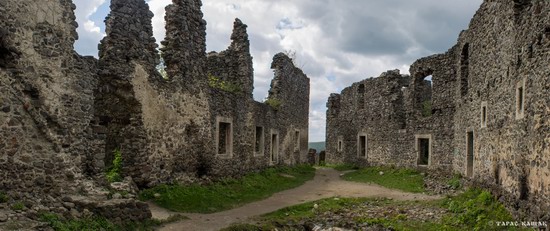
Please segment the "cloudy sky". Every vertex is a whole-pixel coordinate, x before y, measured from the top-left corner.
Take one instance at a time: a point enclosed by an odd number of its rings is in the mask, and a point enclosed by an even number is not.
[[[230,42],[230,36],[234,19],[239,18],[247,25],[254,63],[255,79],[254,99],[261,101],[266,97],[273,74],[270,65],[273,55],[282,51],[296,51],[296,64],[311,78],[310,129],[310,141],[323,141],[325,137],[325,123],[326,101],[330,93],[336,93],[353,83],[369,77],[376,77],[386,70],[400,69],[402,73],[408,73],[409,65],[417,59],[431,54],[444,52],[454,45],[461,30],[466,29],[471,18],[483,0],[334,0],[333,0],[203,0],[204,17],[207,22],[207,51],[220,51],[226,49]],[[80,54],[97,56],[97,46],[104,33],[104,18],[108,13],[110,0],[73,0],[77,6],[76,14],[79,25],[78,31],[80,39],[75,43],[75,48]],[[157,41],[164,39],[164,8],[172,0],[147,0],[155,16],[153,20],[154,34]]]

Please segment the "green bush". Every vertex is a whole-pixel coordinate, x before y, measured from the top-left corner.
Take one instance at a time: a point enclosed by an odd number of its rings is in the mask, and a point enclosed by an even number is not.
[[[18,202],[14,203],[11,207],[11,209],[15,211],[19,211],[25,209],[25,205],[21,202]]]
[[[462,178],[460,174],[454,174],[453,178],[448,181],[447,183],[451,188],[457,190],[455,189],[460,189],[462,186],[461,182],[461,178]]]
[[[269,105],[271,107],[275,110],[279,110],[282,104],[282,102],[280,100],[272,98],[268,98],[270,99],[265,100],[265,104]]]
[[[113,182],[118,182],[122,181],[121,173],[122,167],[122,155],[120,150],[119,149],[115,149],[113,153],[114,154],[114,158],[111,166],[106,173],[107,180],[112,183]]]
[[[3,203],[8,202],[9,198],[4,192],[0,191],[0,203]]]
[[[242,88],[238,85],[237,84],[222,80],[219,78],[211,74],[208,74],[208,82],[210,87],[231,93],[240,93],[242,92]]]

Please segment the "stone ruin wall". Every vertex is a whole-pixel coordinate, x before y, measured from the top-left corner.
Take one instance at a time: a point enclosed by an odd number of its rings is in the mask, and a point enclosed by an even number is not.
[[[550,100],[549,96],[550,76],[550,23],[550,1],[485,1],[470,24],[470,29],[462,33],[458,42],[461,55],[465,55],[465,47],[468,47],[468,74],[462,73],[464,67],[457,71],[459,76],[468,76],[466,85],[463,80],[462,86],[468,86],[468,91],[461,97],[456,96],[457,108],[454,121],[455,125],[454,170],[461,172],[466,172],[466,131],[472,131],[474,136],[473,178],[478,179],[482,184],[492,187],[505,189],[503,193],[518,202],[516,206],[528,213],[537,214],[546,214],[545,220],[549,220],[550,202]],[[523,103],[524,107],[523,115],[516,115],[518,86],[524,89]],[[487,105],[487,125],[482,127],[481,122],[482,105]],[[454,60],[465,60],[457,55]]]
[[[14,199],[27,201],[31,204],[41,204],[55,207],[56,198],[66,195],[88,190],[93,185],[85,179],[85,175],[93,170],[94,156],[102,151],[103,140],[96,136],[91,125],[94,118],[94,97],[93,90],[97,85],[95,70],[97,63],[95,59],[80,56],[73,51],[72,43],[77,39],[75,17],[72,13],[76,6],[69,1],[45,1],[38,3],[34,1],[10,1],[0,2],[0,137],[0,188]]]
[[[417,166],[418,152],[414,135],[426,134],[431,136],[430,169],[451,167],[454,171],[466,176],[476,184],[490,189],[508,205],[515,208],[522,215],[541,220],[549,220],[550,172],[550,132],[549,125],[550,101],[549,94],[550,70],[547,65],[550,61],[550,3],[546,1],[494,1],[485,0],[473,18],[468,29],[460,34],[457,44],[444,54],[435,55],[417,60],[410,68],[410,83],[402,92],[394,90],[388,94],[388,89],[397,84],[384,74],[380,77],[359,82],[337,94],[332,94],[327,103],[327,157],[331,162]],[[406,117],[406,129],[396,130],[396,125],[403,121],[388,109],[389,101],[404,96],[404,110]],[[432,75],[432,116],[422,116],[422,101],[427,95],[422,78]],[[370,103],[363,110],[353,103],[360,99],[356,94],[359,83],[380,89],[368,94]],[[368,158],[357,160],[358,135],[364,131],[368,138]],[[467,133],[473,134],[473,169],[471,175],[467,169]],[[518,113],[518,87],[523,89],[523,113]],[[343,138],[344,151],[338,152],[338,140]],[[390,137],[386,143],[378,143],[378,137]],[[485,106],[486,124],[482,124],[482,115]],[[374,112],[385,112],[386,121]]]
[[[77,36],[73,2],[66,0],[49,0],[38,3],[33,1],[9,0],[0,2],[0,156],[0,187],[14,201],[23,201],[36,211],[33,206],[46,206],[44,210],[71,216],[87,210],[108,216],[113,207],[142,208],[144,205],[129,199],[101,202],[94,200],[105,200],[108,186],[104,173],[112,162],[114,149],[120,150],[123,158],[123,175],[141,187],[148,187],[161,183],[186,183],[228,176],[238,176],[274,165],[291,165],[306,162],[308,133],[309,78],[284,55],[275,55],[273,63],[274,77],[269,98],[277,98],[282,105],[277,108],[252,100],[253,72],[246,25],[236,19],[230,48],[216,55],[224,62],[214,66],[215,61],[206,55],[205,35],[206,23],[202,18],[201,1],[175,1],[167,7],[166,20],[167,35],[162,44],[161,51],[168,75],[166,80],[155,70],[160,58],[152,34],[151,20],[153,16],[144,0],[112,0],[110,13],[106,20],[106,36],[99,46],[99,60],[92,57],[82,57],[72,49]],[[217,155],[218,117],[231,119],[233,153],[229,156]],[[241,92],[228,92],[209,85],[209,73],[224,77],[223,81],[233,82],[240,86]],[[263,152],[255,154],[255,134],[257,126],[263,126]],[[151,216],[147,209],[134,213],[125,213],[129,219],[139,220]],[[271,132],[278,134],[278,145],[271,145]],[[271,161],[270,155],[274,146],[278,148],[278,157]],[[295,130],[299,130],[300,145],[296,148]],[[6,213],[0,207],[0,219]]]

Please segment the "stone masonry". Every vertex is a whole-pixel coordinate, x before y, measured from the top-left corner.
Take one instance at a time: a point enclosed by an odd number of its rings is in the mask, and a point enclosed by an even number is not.
[[[149,187],[162,183],[186,183],[212,180],[221,177],[238,176],[272,166],[305,163],[307,158],[309,94],[309,78],[284,54],[274,55],[273,62],[274,77],[267,102],[253,101],[253,68],[246,25],[238,19],[235,20],[231,44],[227,50],[206,54],[206,22],[202,19],[201,0],[175,0],[166,9],[166,39],[161,42],[160,53],[152,32],[151,20],[153,16],[144,0],[111,0],[111,11],[106,20],[106,36],[99,46],[99,59],[79,56],[72,48],[77,37],[74,13],[75,5],[69,0],[5,0],[0,2],[0,138],[0,191],[9,197],[8,202],[0,203],[0,215],[9,214],[9,220],[33,218],[40,212],[53,212],[69,217],[78,217],[89,212],[113,217],[113,208],[119,209],[123,219],[142,220],[151,216],[145,205],[130,198],[108,200],[109,190],[119,190],[118,186],[108,184],[104,173],[111,166],[115,151],[122,153],[122,175],[125,185],[136,185],[140,188]],[[23,213],[9,212],[10,205],[21,202],[26,205]],[[155,68],[163,60],[167,75],[163,77]],[[135,196],[135,186],[127,188]]]
[[[509,205],[524,215],[537,220],[550,220],[550,97],[550,23],[550,2],[539,0],[485,0],[473,18],[467,30],[461,32],[457,44],[445,53],[422,58],[413,63],[410,68],[410,75],[400,75],[398,71],[389,71],[376,78],[367,79],[354,84],[338,94],[331,94],[327,104],[327,161],[334,163],[353,163],[363,165],[393,165],[433,169],[437,168],[450,169],[469,178],[473,183],[490,189]]]

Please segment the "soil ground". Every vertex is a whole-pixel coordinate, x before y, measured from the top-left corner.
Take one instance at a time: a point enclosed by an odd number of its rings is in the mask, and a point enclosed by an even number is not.
[[[282,208],[311,201],[332,197],[376,197],[389,198],[397,200],[433,200],[441,198],[440,196],[402,192],[402,191],[385,188],[378,185],[345,181],[339,177],[343,173],[330,168],[318,168],[313,180],[307,182],[303,185],[296,188],[277,193],[266,199],[248,204],[234,209],[210,214],[205,214],[183,213],[188,219],[165,225],[157,230],[166,231],[183,231],[187,230],[200,231],[202,230],[207,231],[218,230],[228,226],[236,222],[243,222],[255,216],[275,211]],[[159,219],[165,219],[172,215],[177,213],[171,212],[150,203],[150,207],[154,218]]]

